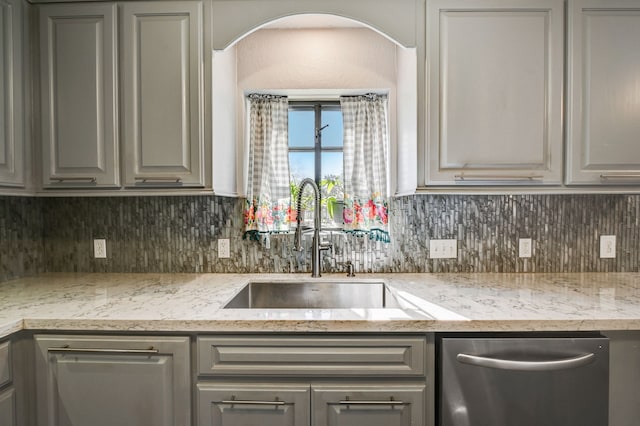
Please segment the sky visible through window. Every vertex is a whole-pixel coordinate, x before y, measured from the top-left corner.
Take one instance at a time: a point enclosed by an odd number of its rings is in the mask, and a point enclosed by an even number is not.
[[[313,110],[306,110],[302,111],[289,111],[289,146],[298,148],[313,148],[315,141],[315,123]],[[343,143],[342,138],[343,124],[341,111],[331,111],[322,111],[322,126],[329,125],[322,132],[322,148],[342,147]],[[290,171],[293,179],[297,182],[306,177],[315,178],[315,153],[310,151],[306,152],[290,152]],[[323,152],[321,156],[321,177],[334,176],[343,176],[342,151],[336,152]]]

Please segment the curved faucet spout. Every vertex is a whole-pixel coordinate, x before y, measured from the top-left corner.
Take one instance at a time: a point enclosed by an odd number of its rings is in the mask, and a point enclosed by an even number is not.
[[[312,277],[321,277],[320,266],[320,256],[321,250],[326,250],[330,248],[330,245],[320,243],[321,217],[321,193],[319,187],[313,179],[309,178],[305,178],[301,182],[298,189],[296,208],[296,221],[297,225],[294,240],[294,248],[297,252],[303,250],[301,241],[302,237],[301,215],[302,199],[303,190],[308,184],[312,187],[314,194],[314,232],[312,244]]]

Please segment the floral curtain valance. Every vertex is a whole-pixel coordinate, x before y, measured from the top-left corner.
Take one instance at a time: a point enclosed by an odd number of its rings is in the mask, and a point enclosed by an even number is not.
[[[250,122],[249,129],[249,157],[247,191],[247,197],[244,210],[245,236],[258,241],[262,235],[267,237],[269,233],[289,231],[292,215],[290,197],[288,150],[288,97],[265,95],[254,95],[248,97]]]
[[[370,94],[361,96],[341,97],[341,106],[343,115],[344,149],[344,187],[345,193],[343,217],[344,221],[344,230],[348,232],[369,234],[370,238],[389,243],[387,170],[388,140],[387,95]]]

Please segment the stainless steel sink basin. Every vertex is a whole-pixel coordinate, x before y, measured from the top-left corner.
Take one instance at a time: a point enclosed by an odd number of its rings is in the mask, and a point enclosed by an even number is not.
[[[260,309],[278,308],[301,309],[340,309],[363,308],[398,308],[399,304],[383,282],[249,282],[223,309]]]

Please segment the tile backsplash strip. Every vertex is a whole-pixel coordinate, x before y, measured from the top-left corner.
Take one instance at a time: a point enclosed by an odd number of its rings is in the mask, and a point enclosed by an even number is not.
[[[334,248],[324,256],[323,271],[343,271],[343,262],[350,260],[356,265],[356,272],[550,272],[611,271],[626,272],[639,270],[640,216],[640,195],[601,195],[418,195],[396,198],[390,202],[391,244],[371,241],[367,238],[335,233],[327,236]],[[242,240],[243,221],[242,200],[215,196],[173,197],[118,197],[25,199],[27,203],[42,204],[42,229],[44,245],[44,270],[49,271],[124,272],[303,272],[309,270],[310,234],[305,241],[307,249],[302,255],[292,250],[293,235],[272,236],[269,249],[254,241]],[[432,238],[456,239],[458,243],[458,259],[428,259],[428,241]],[[617,235],[617,258],[599,259],[599,237],[602,233]],[[518,238],[533,238],[533,256],[527,260],[518,258]],[[92,242],[93,238],[105,238],[107,242],[107,259],[93,259]],[[231,254],[230,259],[217,259],[217,238],[230,238]]]
[[[28,197],[0,196],[0,283],[14,278],[38,274],[44,270],[44,255],[42,234],[43,226],[42,208],[44,200]]]

